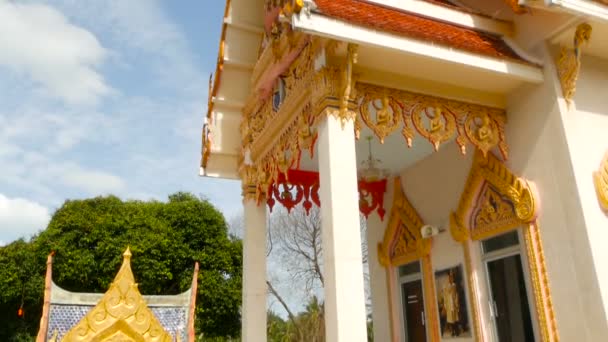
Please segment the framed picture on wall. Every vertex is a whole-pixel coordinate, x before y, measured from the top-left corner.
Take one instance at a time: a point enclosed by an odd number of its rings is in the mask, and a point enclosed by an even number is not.
[[[435,272],[435,277],[440,325],[442,339],[446,339],[468,337],[472,337],[468,316],[467,303],[465,293],[465,282],[463,277],[462,264],[451,268]]]

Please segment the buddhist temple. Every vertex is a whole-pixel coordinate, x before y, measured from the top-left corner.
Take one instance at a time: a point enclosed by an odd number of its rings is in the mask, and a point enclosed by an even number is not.
[[[69,292],[57,286],[52,279],[52,255],[48,256],[43,311],[40,328],[36,342],[118,341],[167,342],[187,341],[191,342],[195,341],[194,321],[198,273],[198,264],[195,265],[192,286],[188,291],[177,295],[161,296],[142,296],[139,291],[132,272],[130,263],[131,253],[128,248],[124,254],[123,263],[106,294]]]
[[[266,243],[268,214],[275,206],[320,208],[322,219],[326,340],[333,342],[367,342],[360,216],[366,217],[374,340],[383,342],[458,341],[605,341],[608,332],[608,95],[608,0],[226,0],[216,71],[210,81],[208,107],[202,131],[201,176],[241,180],[245,221],[243,278],[242,337],[245,342],[266,341]]]

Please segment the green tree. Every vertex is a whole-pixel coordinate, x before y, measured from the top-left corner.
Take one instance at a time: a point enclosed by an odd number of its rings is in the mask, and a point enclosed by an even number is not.
[[[27,242],[20,240],[0,249],[0,337],[0,341],[14,341],[25,333],[33,336],[37,333],[43,302],[44,280],[47,255],[54,250],[53,279],[58,285],[70,291],[83,292],[105,292],[121,264],[123,250],[130,245],[133,255],[132,268],[142,293],[147,295],[176,294],[189,289],[195,261],[200,264],[196,322],[197,333],[210,337],[239,336],[242,266],[242,245],[240,240],[229,238],[225,218],[211,204],[188,193],[177,193],[170,196],[168,202],[123,201],[113,196],[82,200],[67,201],[54,214],[48,228]],[[17,317],[17,310],[23,305],[24,317]]]

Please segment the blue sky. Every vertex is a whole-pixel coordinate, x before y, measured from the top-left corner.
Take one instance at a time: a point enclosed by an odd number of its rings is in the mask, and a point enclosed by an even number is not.
[[[94,0],[12,1],[0,0],[0,154],[0,243],[8,243],[20,237],[26,237],[45,227],[53,212],[64,200],[114,194],[126,199],[165,199],[168,194],[182,190],[204,195],[223,212],[228,219],[239,214],[241,209],[240,186],[238,182],[198,177],[200,150],[200,130],[206,110],[209,74],[214,71],[225,1],[213,0]]]

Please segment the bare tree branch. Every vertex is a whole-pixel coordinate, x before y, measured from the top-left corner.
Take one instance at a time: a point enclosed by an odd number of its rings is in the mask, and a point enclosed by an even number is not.
[[[296,320],[295,315],[294,315],[285,301],[275,289],[270,281],[266,281],[268,288],[271,293],[281,304],[286,311],[290,320],[296,328],[300,332],[300,328],[298,323]]]

